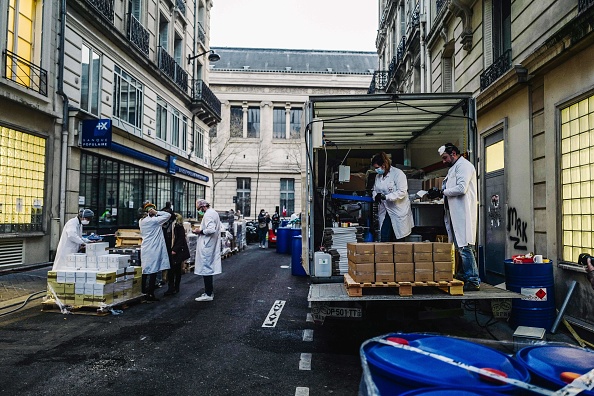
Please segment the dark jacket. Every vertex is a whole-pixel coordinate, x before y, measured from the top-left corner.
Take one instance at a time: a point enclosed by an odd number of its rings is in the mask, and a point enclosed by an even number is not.
[[[177,224],[173,227],[174,241],[172,248],[172,251],[176,253],[172,257],[175,263],[180,263],[189,258],[190,258],[190,254],[183,225]]]

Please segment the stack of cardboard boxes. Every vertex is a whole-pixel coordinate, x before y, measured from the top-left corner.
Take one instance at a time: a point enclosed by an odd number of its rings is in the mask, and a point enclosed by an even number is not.
[[[435,282],[452,280],[452,265],[451,244],[434,242],[403,242],[399,243],[347,243],[347,253],[349,265],[349,274],[355,282],[363,283],[378,282]]]
[[[48,271],[48,297],[45,302],[54,301],[57,297],[63,305],[99,307],[124,301],[141,295],[141,282],[142,270],[140,266],[130,266],[130,255],[116,254],[106,254],[107,243],[86,244],[87,253],[82,254],[76,253],[68,255],[67,262],[62,264],[56,271]]]

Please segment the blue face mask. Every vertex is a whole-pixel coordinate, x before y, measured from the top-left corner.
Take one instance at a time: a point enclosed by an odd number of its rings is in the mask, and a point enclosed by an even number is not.
[[[384,170],[383,168],[379,168],[375,169],[376,173],[380,175],[383,175],[385,171]]]

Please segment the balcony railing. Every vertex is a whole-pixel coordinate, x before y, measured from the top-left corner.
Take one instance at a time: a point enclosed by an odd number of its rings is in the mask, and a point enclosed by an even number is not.
[[[409,22],[409,29],[419,27],[420,23],[420,4],[418,1],[411,15]]]
[[[3,77],[27,88],[37,92],[47,97],[47,71],[19,56],[7,50],[3,51],[5,67]]]
[[[368,94],[373,94],[377,91],[385,91],[388,82],[388,78],[389,72],[384,70],[385,71],[375,71],[371,81],[370,86],[368,90]]]
[[[436,3],[436,13],[438,16],[443,7],[449,0],[437,0]]]
[[[149,55],[149,33],[136,18],[130,12],[128,15],[128,39],[141,51],[147,56]]]
[[[581,14],[588,9],[593,6],[594,6],[594,0],[578,0],[578,15]]]
[[[405,52],[406,42],[406,36],[403,36],[400,41],[399,45],[398,45],[396,53],[397,63],[399,63],[403,60]]]
[[[186,14],[186,5],[184,1],[185,0],[176,0],[175,2],[176,6],[181,14],[185,16]]]
[[[192,102],[195,107],[199,107],[202,111],[197,114],[200,119],[204,121],[207,125],[212,126],[221,120],[221,103],[217,97],[203,80],[194,80],[193,83]]]
[[[114,0],[85,0],[95,8],[106,18],[113,24],[114,20]]]
[[[171,57],[163,47],[159,46],[158,49],[158,65],[159,69],[163,72],[181,88],[185,92],[187,92],[188,84],[188,73],[177,63],[173,57]]]
[[[504,52],[501,56],[494,61],[492,65],[487,68],[480,76],[480,85],[482,91],[490,85],[507,71],[511,68],[511,49]]]
[[[200,42],[204,45],[206,44],[206,38],[205,40],[206,35],[205,31],[200,22],[199,21],[197,25],[198,27],[198,38]]]

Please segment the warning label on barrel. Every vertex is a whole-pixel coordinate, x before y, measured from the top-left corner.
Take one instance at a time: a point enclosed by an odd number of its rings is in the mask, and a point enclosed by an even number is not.
[[[547,301],[547,294],[546,289],[542,288],[521,288],[520,292],[522,296],[522,300],[535,301]]]

